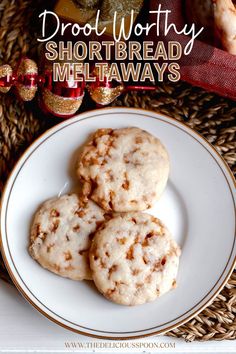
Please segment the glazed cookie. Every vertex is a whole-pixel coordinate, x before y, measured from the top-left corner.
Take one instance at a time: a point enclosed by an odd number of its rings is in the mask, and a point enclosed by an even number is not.
[[[180,249],[176,243],[172,238],[168,229],[164,226],[160,220],[148,214],[137,212],[117,215],[112,219],[104,223],[95,235],[89,253],[90,263],[93,279],[99,291],[107,298],[116,303],[126,305],[136,305],[146,303],[154,300],[176,286],[176,279],[179,263]]]
[[[134,127],[119,129],[114,130],[110,129],[101,129],[97,131],[83,149],[79,163],[78,170],[78,174],[82,181],[83,185],[83,194],[97,202],[100,206],[106,210],[111,210],[121,212],[144,210],[153,206],[163,192],[167,182],[169,171],[169,160],[167,152],[165,148],[157,138],[145,131]]]
[[[88,257],[88,252],[93,234],[97,228],[104,220],[104,211],[93,202],[91,201],[84,203],[79,199],[77,195],[73,194],[49,200],[44,203],[35,215],[31,231],[29,251],[30,255],[43,267],[59,275],[76,280],[91,279],[91,274]]]

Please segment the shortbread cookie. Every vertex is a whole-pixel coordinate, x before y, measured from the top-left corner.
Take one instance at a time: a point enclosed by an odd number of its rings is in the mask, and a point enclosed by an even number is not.
[[[220,40],[222,44],[223,48],[231,54],[236,55],[236,10],[235,1],[229,0],[218,0],[214,2],[214,15],[216,31],[217,35]]]
[[[195,24],[198,31],[202,26],[204,29],[201,33],[199,38],[207,41],[210,44],[222,48],[227,51],[231,54],[236,55],[236,0],[193,0],[189,1],[186,1],[186,11],[187,17],[189,24]],[[210,53],[213,51],[209,49]]]
[[[83,194],[97,202],[100,206],[106,210],[111,210],[121,212],[144,210],[153,206],[160,196],[165,188],[169,172],[169,158],[166,150],[159,140],[147,132],[138,128],[130,127],[131,128],[118,129],[114,130],[110,129],[101,129],[97,131],[89,142],[83,149],[78,169],[78,174],[82,181],[83,185]]]
[[[170,233],[160,220],[150,215],[143,213],[137,212],[117,215],[112,219],[104,223],[94,236],[90,250],[89,256],[93,279],[99,291],[107,298],[116,303],[126,305],[136,305],[146,303],[154,300],[176,286],[176,279],[179,263],[180,249],[176,243],[172,238]]]
[[[93,234],[97,228],[104,220],[104,211],[92,201],[84,203],[79,199],[77,195],[73,194],[49,200],[44,203],[35,215],[31,231],[31,235],[29,251],[30,255],[43,267],[59,275],[76,280],[91,279],[91,274],[88,257],[88,252]]]

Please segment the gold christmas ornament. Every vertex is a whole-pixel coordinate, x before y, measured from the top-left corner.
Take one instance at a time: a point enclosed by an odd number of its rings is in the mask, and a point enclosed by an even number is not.
[[[132,9],[136,15],[137,14],[139,13],[143,4],[143,0],[124,0],[120,1],[114,0],[104,0],[102,1],[101,10],[101,20],[105,22],[108,22],[113,21],[115,10],[117,13],[117,17],[119,18],[125,16],[130,16]]]
[[[96,82],[91,82],[87,87],[91,97],[97,104],[102,105],[107,105],[114,101],[125,89],[124,84],[120,82],[118,82],[114,80],[110,81],[109,79],[110,73],[110,67],[108,64],[104,71],[104,80],[102,81],[99,80],[99,71],[97,67],[93,70],[92,75],[96,78]]]
[[[37,89],[37,85],[38,67],[36,63],[32,60],[27,58],[23,58],[25,59],[22,59],[18,67],[17,72],[17,83],[16,85],[17,91],[21,99],[25,101],[31,101],[35,96]]]
[[[120,85],[116,87],[97,87],[95,88],[90,85],[88,88],[91,97],[97,104],[102,105],[107,105],[113,102],[124,90],[124,85],[120,84],[122,85]]]
[[[49,112],[53,114],[61,117],[65,116],[66,117],[74,115],[76,112],[80,107],[83,100],[84,94],[80,96],[75,98],[71,97],[64,97],[57,95],[53,93],[48,89],[43,89],[42,95],[43,103],[45,107]]]
[[[73,0],[74,4],[78,6],[79,7],[93,9],[97,7],[98,7],[99,3],[101,3],[101,0]]]
[[[10,65],[6,64],[1,66],[0,67],[0,92],[5,93],[7,93],[10,89],[12,85],[11,83],[11,79],[13,72],[13,71]]]

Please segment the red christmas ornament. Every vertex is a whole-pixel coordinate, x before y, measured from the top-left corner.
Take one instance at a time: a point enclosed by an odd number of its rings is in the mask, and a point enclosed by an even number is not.
[[[72,74],[70,80],[61,82],[54,82],[52,79],[52,72],[48,71],[46,74],[47,78],[45,82],[44,86],[42,90],[42,101],[44,108],[51,113],[59,117],[65,118],[73,116],[77,111],[80,107],[82,103],[84,95],[85,83],[84,78],[81,74],[80,79],[81,81],[74,80]]]

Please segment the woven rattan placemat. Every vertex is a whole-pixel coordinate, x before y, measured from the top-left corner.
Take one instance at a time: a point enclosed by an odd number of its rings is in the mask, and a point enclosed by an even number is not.
[[[236,173],[236,103],[183,83],[174,84],[164,83],[154,92],[132,92],[121,97],[114,102],[112,106],[120,106],[139,107],[167,114],[185,123],[203,135],[209,142],[213,144],[228,163],[231,169]],[[46,118],[37,108],[35,102],[26,104],[17,101],[13,93],[6,96],[0,96],[0,190],[1,192],[9,173],[17,160],[28,145],[39,135],[49,127],[57,123],[55,118]],[[37,15],[44,9],[44,3],[48,9],[48,1],[42,0],[0,0],[0,64],[8,63],[14,66],[21,55],[26,55],[39,61],[38,45],[36,38],[39,34]],[[225,287],[210,306],[189,322],[173,331],[167,335],[182,337],[188,341],[197,340],[209,340],[236,339],[236,270]],[[11,281],[0,257],[0,277],[10,283]],[[87,98],[81,110],[91,109],[91,103]]]

